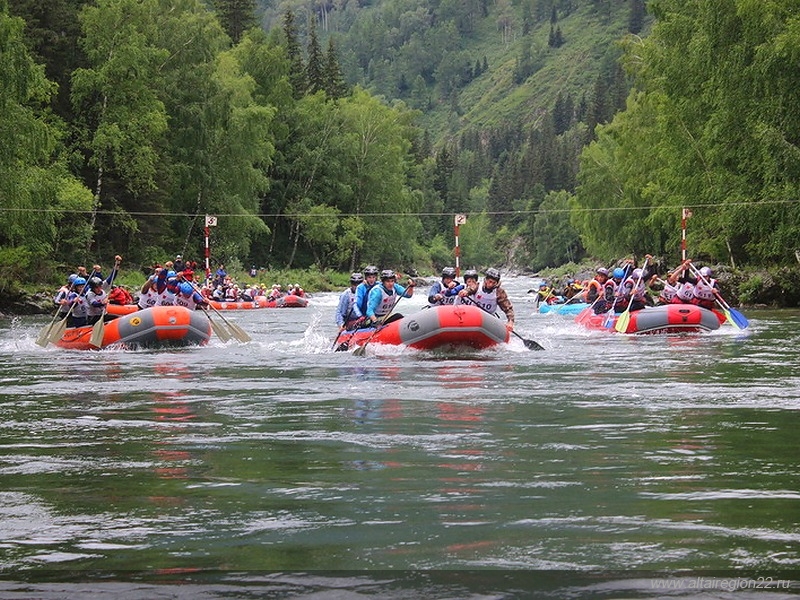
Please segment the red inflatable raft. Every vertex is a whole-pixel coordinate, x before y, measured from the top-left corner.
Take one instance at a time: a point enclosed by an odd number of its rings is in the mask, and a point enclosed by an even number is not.
[[[430,350],[444,347],[449,348],[468,348],[481,349],[508,342],[509,336],[503,321],[475,306],[469,305],[446,305],[426,308],[391,323],[377,330],[371,328],[342,333],[337,342],[337,349],[353,349],[364,344],[368,339],[370,344],[404,345],[415,349]]]
[[[112,346],[130,349],[168,347],[192,345],[202,345],[208,342],[211,335],[211,329],[209,320],[202,310],[190,311],[184,307],[174,306],[157,306],[113,319],[105,324],[101,348]],[[80,350],[97,349],[89,344],[92,334],[92,326],[67,329],[56,345],[62,348]]]
[[[270,301],[266,296],[258,296],[252,301],[237,301],[223,302],[212,300],[208,303],[218,310],[238,310],[268,308],[290,308],[305,307],[309,304],[307,298],[294,295],[286,295]]]
[[[726,319],[723,314],[694,305],[688,304],[668,304],[629,312],[630,320],[624,333],[631,334],[663,334],[707,332],[717,330]],[[590,329],[615,332],[615,325],[620,314],[614,314],[609,318],[608,313],[594,314],[593,308],[586,308],[576,316],[575,322]]]

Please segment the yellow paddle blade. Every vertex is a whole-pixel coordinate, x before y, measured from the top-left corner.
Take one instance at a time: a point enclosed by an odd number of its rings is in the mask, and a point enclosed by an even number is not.
[[[619,316],[614,327],[617,332],[622,333],[626,332],[630,321],[630,312],[627,310],[622,313]]]
[[[103,340],[104,334],[104,328],[105,324],[102,318],[96,322],[92,328],[92,332],[89,343],[92,346],[96,348],[101,348]]]
[[[59,321],[51,328],[50,333],[49,341],[52,343],[56,343],[61,340],[67,327],[67,322],[66,318]]]
[[[207,314],[212,328],[212,330],[223,343],[227,342],[231,339],[231,335],[226,328],[221,325],[215,321]]]
[[[50,338],[52,329],[55,325],[55,322],[51,322],[42,329],[38,337],[35,342],[38,346],[45,347],[50,343]]]

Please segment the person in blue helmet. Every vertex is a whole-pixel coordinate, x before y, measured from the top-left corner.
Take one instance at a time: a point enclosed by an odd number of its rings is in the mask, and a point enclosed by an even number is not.
[[[400,297],[409,298],[413,296],[415,284],[413,280],[409,279],[406,287],[395,282],[397,278],[395,272],[390,269],[382,270],[380,275],[381,283],[370,290],[368,298],[366,317],[364,327],[371,327],[377,324],[385,325],[403,317],[399,312],[390,315]]]
[[[72,288],[67,298],[68,310],[67,327],[81,327],[87,324],[88,307],[85,296],[85,287],[88,281],[84,278],[79,276],[74,279]]]
[[[354,308],[356,296],[356,289],[364,280],[362,273],[357,272],[353,272],[350,277],[350,286],[341,293],[335,316],[335,320],[340,332],[346,329],[350,329],[354,328],[358,322],[358,318],[354,318]]]
[[[430,289],[428,295],[428,302],[430,306],[449,304],[455,304],[459,293],[464,287],[455,279],[457,274],[455,268],[449,266],[443,268],[441,274],[441,279],[433,284]]]
[[[207,310],[209,305],[207,300],[199,293],[191,283],[184,281],[178,287],[179,291],[175,298],[175,305],[182,306],[190,310],[200,309]]]

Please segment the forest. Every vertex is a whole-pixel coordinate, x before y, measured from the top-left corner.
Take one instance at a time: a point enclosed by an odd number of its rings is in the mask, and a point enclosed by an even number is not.
[[[800,261],[800,106],[800,0],[649,0],[477,0],[260,0],[0,0],[0,291],[32,277],[54,282],[68,267],[123,253],[128,264],[147,266],[178,253],[201,260],[207,214],[217,218],[209,237],[214,261],[276,268],[355,270],[371,263],[399,268],[437,269],[453,261],[453,216],[468,216],[460,231],[462,266],[540,269],[583,260],[610,262],[623,255],[651,253],[678,262],[682,209],[690,210],[689,244],[695,258],[734,267],[792,265]]]

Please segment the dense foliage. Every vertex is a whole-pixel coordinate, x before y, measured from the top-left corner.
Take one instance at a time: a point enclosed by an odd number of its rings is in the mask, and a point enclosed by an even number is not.
[[[4,283],[35,272],[48,276],[75,264],[123,254],[130,263],[146,265],[178,253],[201,261],[205,214],[219,217],[210,235],[215,260],[277,267],[352,270],[371,263],[397,267],[438,267],[452,261],[453,214],[469,215],[461,230],[462,265],[554,266],[590,255],[602,260],[645,251],[677,257],[681,208],[691,207],[690,247],[707,259],[736,263],[791,263],[800,223],[798,195],[800,117],[795,108],[800,0],[652,0],[647,18],[642,0],[372,0],[208,0],[0,0],[0,270]]]

